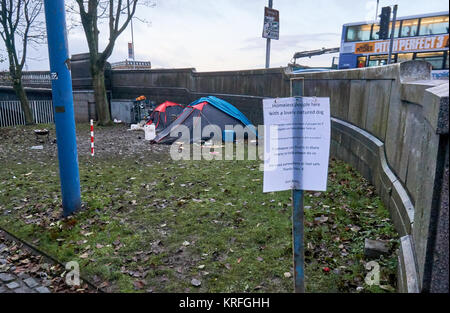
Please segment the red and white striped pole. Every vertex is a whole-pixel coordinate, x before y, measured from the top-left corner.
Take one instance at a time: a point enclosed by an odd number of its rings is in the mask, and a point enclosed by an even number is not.
[[[91,119],[90,122],[91,139],[91,156],[94,156],[94,134],[93,119]]]

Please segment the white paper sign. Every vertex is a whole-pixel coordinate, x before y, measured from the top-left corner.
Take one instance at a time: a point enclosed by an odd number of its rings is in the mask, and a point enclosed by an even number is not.
[[[330,118],[330,103],[329,98],[300,97],[263,99],[265,132],[264,137],[264,182],[263,192],[270,192],[294,189],[305,190],[326,191],[327,183],[329,157],[331,125]]]

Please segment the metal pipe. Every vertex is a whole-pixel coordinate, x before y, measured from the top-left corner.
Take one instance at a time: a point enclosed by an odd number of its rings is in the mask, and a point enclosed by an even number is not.
[[[270,68],[270,55],[271,43],[271,39],[269,38],[267,38],[266,47],[266,61],[265,68]]]
[[[56,132],[60,175],[62,197],[63,211],[64,217],[81,208],[81,196],[79,172],[76,138],[73,100],[71,74],[69,70],[69,64],[68,45],[66,28],[64,0],[44,0],[50,68],[52,83],[52,94]]]

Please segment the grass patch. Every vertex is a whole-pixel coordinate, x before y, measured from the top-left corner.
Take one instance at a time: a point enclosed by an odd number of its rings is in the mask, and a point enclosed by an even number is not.
[[[0,226],[35,245],[63,262],[78,260],[83,274],[109,291],[136,292],[293,292],[292,278],[286,278],[284,272],[292,273],[291,192],[283,192],[262,194],[263,173],[259,171],[259,161],[172,161],[168,155],[153,158],[145,153],[134,157],[113,155],[93,158],[81,156],[79,162],[84,209],[68,219],[61,219],[60,189],[57,163],[54,158],[36,160],[32,158],[5,160],[0,172]],[[363,287],[366,292],[384,292],[389,288],[369,287],[363,282],[367,272],[363,252],[364,238],[389,240],[392,254],[378,260],[381,267],[381,284],[395,287],[396,250],[398,238],[388,214],[371,185],[347,164],[331,159],[327,192],[305,192],[306,287],[308,292],[355,292],[357,287]],[[191,286],[191,278],[201,280],[201,287]]]

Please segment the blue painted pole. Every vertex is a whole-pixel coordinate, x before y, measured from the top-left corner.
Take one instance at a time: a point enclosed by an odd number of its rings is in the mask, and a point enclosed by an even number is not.
[[[65,17],[65,9],[64,0],[44,0],[49,57],[51,77],[52,81],[52,94],[58,153],[61,186],[63,210],[64,217],[69,215],[81,207],[81,195],[79,173],[76,138],[72,90],[70,68],[70,60],[68,54],[68,48]]]
[[[293,239],[294,261],[294,289],[296,293],[305,293],[304,263],[304,218],[303,195],[303,190],[292,190],[293,206]]]

